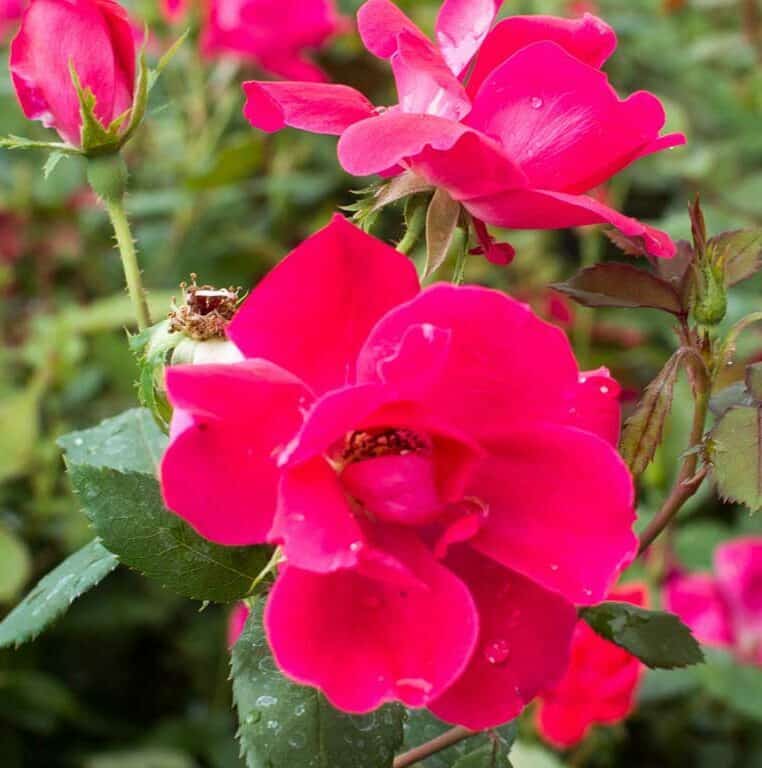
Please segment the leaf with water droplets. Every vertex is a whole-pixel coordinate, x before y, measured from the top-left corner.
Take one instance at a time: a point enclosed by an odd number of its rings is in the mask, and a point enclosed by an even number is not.
[[[27,596],[0,624],[0,648],[13,646],[17,647],[37,637],[50,624],[66,612],[74,600],[96,585],[117,567],[119,560],[96,539],[69,557],[39,581]]]
[[[672,355],[654,380],[648,385],[635,410],[625,424],[620,445],[621,454],[634,476],[639,476],[648,466],[661,442],[664,426],[672,406],[675,384],[682,360],[687,351],[680,349]]]
[[[394,755],[403,740],[402,724],[404,711],[399,705],[387,705],[368,715],[354,716],[335,710],[320,692],[313,688],[298,685],[286,679],[277,669],[270,653],[262,624],[262,606],[258,604],[251,613],[241,636],[232,651],[232,671],[234,699],[239,715],[239,740],[248,768],[391,768]]]
[[[66,435],[58,441],[65,450],[70,479],[85,511],[105,546],[119,557],[121,562],[182,595],[201,600],[231,602],[248,594],[253,583],[270,559],[271,549],[267,547],[222,547],[205,540],[183,521],[165,508],[156,476],[157,466],[166,444],[166,438],[147,409],[132,409],[93,428]]]
[[[403,749],[406,751],[430,741],[448,731],[452,726],[441,721],[425,709],[412,709],[407,711],[405,722],[405,739]],[[453,746],[433,755],[419,764],[425,768],[453,768],[460,760],[477,752],[492,744],[491,738],[483,733],[477,733]],[[503,752],[507,755],[517,735],[517,721],[512,721],[490,732],[500,741]]]
[[[676,289],[670,283],[651,273],[628,264],[611,262],[596,265],[581,270],[566,282],[553,284],[553,288],[567,295],[578,303],[590,307],[648,308],[659,309],[679,316],[686,313]]]
[[[607,602],[582,609],[579,614],[596,633],[634,655],[650,668],[672,669],[685,667],[702,662],[704,658],[700,647],[690,630],[676,615],[664,612],[647,610],[628,603]]]
[[[724,499],[744,504],[754,512],[762,508],[762,406],[756,405],[750,406],[738,406],[729,408],[718,421],[710,434],[709,442],[712,465],[720,496]]]

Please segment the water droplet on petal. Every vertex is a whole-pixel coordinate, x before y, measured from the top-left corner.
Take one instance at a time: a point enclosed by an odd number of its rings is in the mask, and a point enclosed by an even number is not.
[[[583,375],[580,375],[579,378],[579,383],[582,384],[586,383],[587,381],[587,377]]]
[[[550,569],[550,570],[554,572],[558,572],[560,567],[557,563],[553,563],[549,565]]]
[[[530,103],[533,109],[538,109],[542,108],[544,103],[543,99],[537,96],[531,97]]]
[[[591,597],[593,593],[591,589],[587,588],[585,588],[584,587],[583,592],[586,597]]]
[[[363,547],[363,542],[361,541],[353,541],[349,546],[350,551],[354,553],[356,553],[360,551]]]
[[[510,655],[510,647],[508,643],[505,639],[499,639],[487,644],[484,649],[484,656],[489,663],[498,666],[504,664],[508,659]]]
[[[608,386],[604,385],[600,387],[600,392],[603,394],[608,394],[610,390]]]

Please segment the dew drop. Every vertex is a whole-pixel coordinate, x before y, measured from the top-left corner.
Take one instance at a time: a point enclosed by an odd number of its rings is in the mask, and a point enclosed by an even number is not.
[[[76,446],[80,446],[83,445],[83,441],[84,442],[82,438],[77,438],[73,441]]]
[[[353,541],[349,546],[350,551],[354,553],[356,553],[360,551],[363,547],[363,542],[361,541]]]
[[[553,563],[549,565],[550,569],[550,570],[554,572],[558,572],[560,567],[557,563]]]
[[[261,713],[257,711],[252,711],[246,716],[245,720],[245,724],[252,725],[258,722],[261,718]]]
[[[266,708],[272,706],[277,703],[277,698],[267,695],[262,695],[256,699],[255,703],[257,707]]]
[[[543,107],[544,103],[543,99],[537,96],[531,97],[530,103],[533,109],[539,109]]]
[[[296,523],[300,523],[305,521],[305,514],[301,513],[296,512],[298,513],[293,513],[289,516],[292,521]]]
[[[296,733],[291,736],[288,741],[289,746],[295,749],[299,749],[303,748],[306,744],[306,737],[300,733]]]
[[[587,377],[583,375],[582,374],[579,378],[579,383],[582,384],[586,383],[587,381]]]
[[[400,678],[395,683],[396,688],[408,688],[423,693],[424,695],[429,694],[433,687],[431,683],[421,678]]]
[[[586,597],[591,597],[593,593],[591,589],[587,588],[585,588],[584,587],[583,592]]]
[[[508,643],[505,639],[498,639],[488,644],[484,649],[484,656],[489,663],[498,666],[504,664],[508,659],[510,655],[510,647]]]
[[[600,392],[603,394],[608,394],[610,390],[608,386],[604,385],[600,387]]]

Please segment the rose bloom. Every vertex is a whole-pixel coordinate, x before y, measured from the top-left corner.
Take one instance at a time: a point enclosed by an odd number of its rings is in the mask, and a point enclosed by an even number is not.
[[[332,0],[206,0],[201,41],[202,53],[208,57],[231,56],[253,62],[263,70],[278,76],[308,81],[324,81],[326,77],[322,70],[305,55],[306,50],[321,48],[331,37],[348,29],[347,21],[339,15]]]
[[[84,88],[89,88],[96,97],[95,114],[104,127],[131,107],[135,83],[135,44],[131,24],[123,8],[111,0],[32,0],[23,17],[20,29],[11,45],[10,69],[17,96],[25,115],[55,129],[64,141],[75,146],[81,145],[81,118],[78,97],[70,72],[70,63],[74,67]]]
[[[619,427],[618,385],[603,371],[581,375],[564,333],[536,318],[527,307],[494,290],[438,284],[421,291],[414,267],[405,256],[338,217],[296,249],[252,292],[229,325],[229,336],[247,358],[235,364],[176,366],[167,370],[167,394],[174,407],[169,446],[160,465],[165,504],[207,538],[223,545],[278,544],[286,558],[265,607],[265,628],[277,664],[292,680],[320,688],[336,708],[365,713],[390,700],[430,709],[442,719],[480,729],[508,721],[564,671],[576,618],[575,605],[601,601],[617,572],[635,553],[632,479],[614,447]]]
[[[24,4],[23,0],[0,0],[0,41],[2,43],[20,20],[22,16],[24,8]]]
[[[668,580],[664,595],[665,607],[676,614],[691,628],[698,639],[704,644],[729,650],[742,662],[762,665],[762,537],[748,537],[727,542],[717,547],[714,556],[714,573],[676,573]]]
[[[594,724],[614,725],[627,718],[633,712],[638,687],[646,668],[636,657],[595,633],[584,620],[579,620],[575,628],[569,665],[562,678],[555,686],[541,694],[536,711],[537,728],[544,739],[556,747],[562,749],[572,747],[585,738]],[[610,600],[645,606],[648,597],[645,585],[631,584],[613,590],[609,596]]]
[[[228,628],[227,637],[228,647],[232,648],[238,640],[242,633],[249,615],[249,608],[245,603],[241,602],[234,606],[228,617]]]
[[[245,82],[245,114],[253,126],[272,133],[287,125],[313,132],[339,135],[338,154],[341,165],[352,175],[395,174],[406,168],[460,201],[476,220],[503,227],[526,229],[550,229],[607,223],[640,242],[654,256],[671,257],[676,247],[666,234],[625,216],[587,193],[639,158],[685,142],[682,134],[659,135],[665,123],[665,111],[656,96],[641,91],[621,101],[600,68],[615,50],[616,38],[612,29],[592,14],[573,20],[544,16],[516,16],[492,25],[500,0],[445,0],[436,23],[436,44],[428,39],[390,0],[369,0],[358,11],[358,27],[365,45],[375,55],[391,62],[400,102],[387,109],[376,109],[361,93],[344,85],[324,84]]]

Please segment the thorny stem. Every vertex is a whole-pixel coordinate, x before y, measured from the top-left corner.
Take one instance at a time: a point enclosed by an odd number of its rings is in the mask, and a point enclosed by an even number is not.
[[[702,357],[697,350],[695,355],[690,358],[694,361],[694,412],[688,452],[684,459],[674,486],[658,512],[640,536],[638,555],[642,554],[669,525],[687,500],[697,492],[708,472],[708,467],[704,467],[698,472],[699,453],[696,449],[701,443],[703,439],[711,392],[711,378]]]
[[[151,322],[145,292],[143,286],[134,242],[125,210],[123,199],[103,200],[110,217],[122,263],[128,291],[134,309],[138,327],[141,331],[150,326]]]
[[[474,735],[476,733],[462,726],[456,726],[437,737],[396,757],[393,763],[393,768],[407,768],[417,763]]]

